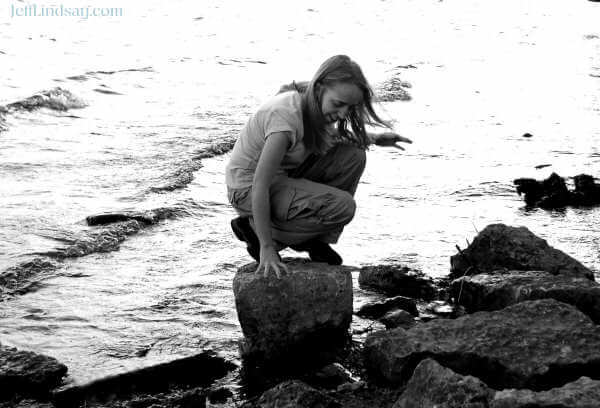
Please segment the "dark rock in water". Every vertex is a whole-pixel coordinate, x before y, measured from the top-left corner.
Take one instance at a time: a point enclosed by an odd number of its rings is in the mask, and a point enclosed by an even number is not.
[[[575,187],[575,191],[572,194],[572,199],[573,205],[589,206],[600,204],[600,184],[596,184],[594,177],[585,174],[580,174],[573,178]]]
[[[551,164],[539,164],[541,165],[537,165],[536,164],[535,169],[541,169],[552,166]]]
[[[355,313],[361,317],[371,319],[378,319],[388,312],[395,309],[401,309],[408,312],[414,316],[418,316],[418,311],[414,300],[403,296],[398,296],[378,302],[372,302],[364,305]]]
[[[479,379],[471,376],[462,376],[449,369],[442,366],[432,359],[425,359],[418,364],[404,392],[392,408],[455,408],[489,408],[488,402],[493,398],[495,392]]]
[[[0,398],[10,398],[15,395],[38,396],[44,397],[49,395],[51,389],[59,385],[67,372],[67,367],[55,359],[51,357],[27,351],[22,351],[15,348],[7,347],[0,344]]]
[[[549,209],[563,208],[570,205],[577,206],[581,205],[586,206],[600,204],[600,184],[597,184],[591,175],[581,174],[574,177],[575,190],[570,192],[563,178],[553,173],[548,178],[542,181],[538,181],[530,178],[522,178],[514,180],[518,195],[524,194],[524,200],[528,206]]]
[[[277,369],[291,369],[302,365],[325,364],[335,350],[347,341],[352,317],[353,298],[351,268],[310,262],[305,259],[285,259],[290,274],[279,279],[274,276],[267,278],[254,274],[257,264],[253,263],[240,267],[234,278],[233,285],[237,313],[245,340],[242,350],[243,356],[249,361],[262,362]]]
[[[576,277],[584,277],[594,281],[593,272],[579,262],[561,251],[553,248],[544,240],[535,235],[525,227],[513,227],[502,224],[491,224],[479,233],[466,249],[451,257],[451,267],[450,278],[455,279],[467,275],[472,275],[482,273],[493,273],[502,269],[527,271],[531,270],[546,271],[554,275],[562,275]]]
[[[514,389],[498,391],[495,395],[489,406],[491,408],[596,408],[600,406],[600,381],[595,381],[587,377],[582,377],[577,380],[562,387],[540,392],[534,392],[530,390],[520,390]]]
[[[530,138],[534,136],[533,135],[529,133],[524,133],[522,137],[526,138]]]
[[[402,265],[394,264],[361,267],[359,274],[359,285],[365,289],[369,289],[385,293],[389,296],[399,295],[429,300],[434,298],[436,294],[436,289],[431,278],[427,277],[421,272]]]
[[[139,392],[150,392],[157,393],[163,391],[168,391],[170,386],[177,384],[182,385],[207,385],[215,380],[224,376],[236,367],[233,363],[227,361],[213,352],[207,351],[200,354],[112,376],[88,383],[72,387],[67,386],[55,392],[55,401],[58,406],[78,406],[89,399],[96,399],[101,400],[106,397],[115,396],[124,397]],[[187,399],[196,397],[186,394],[182,398]]]
[[[497,275],[483,274],[460,278],[452,282],[452,295],[456,303],[464,306],[468,312],[497,310],[523,301],[550,298],[573,305],[592,319],[595,323],[600,324],[600,285],[586,278],[577,278],[559,275],[552,275],[543,271],[510,271],[504,274]]]
[[[547,209],[559,208],[563,208],[571,203],[571,195],[563,178],[553,172],[548,178],[540,182],[534,179],[525,178],[515,179],[514,181],[518,195],[524,194],[525,203],[529,206],[536,206]]]
[[[365,365],[372,375],[389,383],[402,384],[409,380],[419,362],[429,357],[458,373],[478,377],[494,389],[513,388],[529,388],[535,390],[544,390],[563,385],[582,376],[588,376],[595,379],[600,378],[600,327],[595,325],[588,317],[570,305],[548,299],[544,300],[523,302],[495,312],[480,312],[450,320],[437,320],[417,325],[407,331],[400,328],[371,334],[366,340],[364,349]]]
[[[416,323],[414,318],[411,314],[404,310],[395,310],[387,313],[382,317],[381,317],[380,321],[385,325],[386,329],[391,329],[395,328],[400,327],[407,329],[411,327]]]
[[[319,390],[315,389],[300,381],[292,380],[280,384],[268,390],[254,403],[246,403],[241,408],[341,408],[340,404]]]
[[[178,209],[170,208],[159,208],[143,212],[106,213],[88,216],[86,219],[87,224],[91,226],[104,225],[120,222],[135,220],[147,225],[155,224],[161,220],[176,216],[180,212]]]

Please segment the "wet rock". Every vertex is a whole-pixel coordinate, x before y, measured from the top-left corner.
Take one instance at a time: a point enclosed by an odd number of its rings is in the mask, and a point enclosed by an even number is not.
[[[597,408],[600,404],[600,381],[595,381],[586,377],[582,377],[576,381],[568,384],[562,387],[540,392],[534,392],[530,390],[519,390],[513,389],[500,391],[496,393],[490,404],[490,408],[558,408]]]
[[[488,401],[492,399],[495,392],[479,379],[471,376],[462,376],[449,369],[442,366],[432,359],[425,359],[417,366],[404,392],[392,408],[488,408]]]
[[[155,393],[168,391],[174,385],[207,385],[224,376],[236,367],[233,363],[227,361],[212,351],[205,352],[192,356],[111,376],[85,384],[74,386],[68,386],[56,391],[54,395],[58,406],[78,406],[88,400],[102,400],[115,395],[125,398],[135,393],[151,392]],[[188,391],[175,397],[183,401],[202,399],[199,394],[204,392],[200,389]]]
[[[525,133],[521,136],[525,138],[529,138],[533,137],[533,135],[529,133]]]
[[[0,398],[9,398],[17,394],[21,395],[44,396],[48,395],[51,389],[59,385],[67,372],[67,367],[55,359],[51,357],[31,352],[5,346],[0,344]]]
[[[579,262],[563,252],[552,247],[544,240],[538,237],[525,227],[513,227],[502,224],[491,224],[479,233],[466,249],[451,257],[451,267],[450,278],[455,279],[467,275],[472,275],[482,273],[492,273],[503,269],[527,271],[531,270],[546,271],[554,275],[561,275],[577,277],[584,277],[594,281],[594,276],[592,272]]]
[[[376,377],[389,383],[398,384],[407,382],[420,360],[430,357],[461,375],[474,375],[495,389],[512,388],[530,388],[536,390],[543,390],[562,385],[583,375],[593,378],[600,378],[600,327],[595,325],[589,318],[570,305],[550,299],[523,302],[495,312],[481,312],[450,320],[437,320],[417,325],[407,331],[401,328],[374,333],[368,336],[364,347],[365,366]]]
[[[395,297],[376,302],[371,302],[364,305],[355,313],[361,317],[375,320],[380,318],[386,313],[395,309],[400,309],[406,311],[414,316],[418,316],[418,312],[415,300],[402,296],[395,296]]]
[[[243,408],[339,408],[342,406],[324,393],[300,381],[292,380],[280,384],[263,393],[259,399],[254,404],[245,404]]]
[[[411,327],[416,323],[414,317],[408,312],[404,310],[395,310],[387,313],[379,320],[385,325],[386,329],[391,329],[395,328],[400,327],[407,329]]]
[[[389,296],[399,295],[429,300],[434,298],[436,294],[436,289],[432,279],[425,276],[422,272],[397,264],[390,264],[361,267],[359,274],[359,284],[361,288],[374,290],[384,293]]]
[[[174,208],[159,208],[143,212],[137,212],[105,213],[87,216],[86,219],[87,224],[91,226],[104,225],[113,223],[133,220],[138,221],[144,224],[149,225],[155,224],[161,220],[169,218],[172,218],[182,212],[178,209]]]
[[[322,368],[307,380],[311,385],[326,388],[335,388],[342,384],[356,382],[351,373],[339,363],[332,363]]]
[[[353,294],[352,289],[351,268],[310,262],[305,259],[285,259],[290,274],[279,279],[273,276],[266,278],[255,274],[256,262],[240,267],[234,278],[233,285],[237,313],[245,340],[241,353],[247,360],[261,362],[281,368],[292,368],[295,364],[326,363],[336,349],[347,341],[352,317]]]
[[[577,278],[560,275],[552,275],[543,271],[511,271],[498,275],[482,274],[460,278],[452,282],[452,295],[457,303],[464,306],[469,313],[483,310],[488,311],[501,309],[513,304],[529,300],[552,298],[572,305],[591,318],[596,324],[600,324],[600,285],[586,278]]]

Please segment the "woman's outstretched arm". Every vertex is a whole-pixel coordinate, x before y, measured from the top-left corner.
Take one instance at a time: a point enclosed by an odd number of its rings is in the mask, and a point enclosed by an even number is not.
[[[398,135],[397,133],[391,132],[375,133],[367,132],[368,137],[372,144],[383,146],[388,146],[395,147],[401,150],[405,150],[402,146],[397,144],[399,142],[407,143],[411,144],[413,142],[411,140],[405,137]]]
[[[254,176],[252,198],[252,209],[256,231],[260,244],[260,263],[255,273],[263,271],[266,278],[272,268],[278,278],[281,277],[282,270],[287,272],[287,267],[281,262],[273,241],[271,231],[271,211],[269,190],[273,180],[290,143],[289,132],[277,132],[272,134],[267,138],[259,159]]]

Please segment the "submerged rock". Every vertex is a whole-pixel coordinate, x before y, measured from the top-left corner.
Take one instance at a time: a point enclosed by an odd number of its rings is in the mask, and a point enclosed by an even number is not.
[[[586,278],[577,278],[560,275],[552,275],[543,271],[510,271],[503,274],[483,274],[463,277],[452,282],[452,295],[456,303],[464,306],[469,313],[483,310],[488,311],[501,309],[513,304],[529,300],[552,298],[565,303],[571,304],[590,317],[596,324],[600,324],[600,285]]]
[[[418,364],[404,392],[392,408],[489,408],[488,402],[494,397],[494,391],[479,379],[471,376],[462,376],[449,369],[442,366],[432,359],[425,359]]]
[[[391,296],[399,295],[430,300],[434,298],[436,294],[436,289],[431,278],[427,277],[421,272],[399,264],[367,266],[361,268],[359,274],[359,284],[361,288],[373,290],[381,292]]]
[[[542,390],[562,385],[581,376],[600,378],[600,327],[595,325],[590,319],[572,306],[551,299],[523,302],[495,312],[480,312],[451,320],[437,320],[417,325],[407,331],[400,328],[371,334],[366,340],[364,349],[365,365],[374,376],[389,383],[400,384],[407,382],[420,361],[430,356],[443,365],[463,375],[474,375],[495,389],[512,388],[527,388]]]
[[[395,296],[395,297],[376,302],[367,303],[358,310],[356,314],[361,317],[371,319],[378,319],[387,313],[393,310],[400,309],[406,311],[414,316],[418,316],[418,312],[415,300],[401,296]]]
[[[519,390],[513,389],[500,391],[496,393],[492,401],[489,408],[554,408],[558,407],[563,408],[598,408],[600,405],[600,381],[595,381],[587,377],[582,377],[576,381],[568,384],[562,387],[540,392],[534,392],[530,390]]]
[[[301,259],[285,260],[290,273],[280,279],[273,276],[266,278],[255,274],[256,262],[240,267],[234,278],[233,285],[237,313],[245,340],[245,344],[242,353],[248,359],[254,359],[280,367],[294,367],[290,362],[309,364],[310,362],[325,363],[328,355],[347,341],[352,315],[353,299],[351,269],[343,266],[333,266],[322,263],[314,263]]]
[[[527,271],[531,270],[546,271],[554,275],[561,275],[577,277],[584,277],[594,281],[593,272],[573,258],[563,252],[552,247],[544,240],[538,237],[525,227],[513,227],[502,224],[491,224],[479,233],[468,247],[451,257],[451,267],[450,278],[455,279],[463,276],[484,273],[492,273],[503,269]]]
[[[53,388],[59,385],[67,372],[67,367],[54,358],[47,356],[0,345],[0,398],[9,398],[18,395],[47,396]]]
[[[59,406],[79,406],[89,400],[102,400],[113,395],[124,397],[137,393],[151,392],[156,393],[164,391],[168,392],[171,387],[181,385],[207,385],[224,376],[237,366],[211,351],[205,351],[199,354],[107,377],[85,384],[74,386],[68,386],[55,392],[55,400]],[[203,392],[191,390],[171,396],[176,399],[193,400],[206,400]]]

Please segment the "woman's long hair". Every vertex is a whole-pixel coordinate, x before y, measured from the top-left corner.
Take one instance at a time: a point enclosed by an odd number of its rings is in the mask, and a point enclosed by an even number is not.
[[[362,101],[350,109],[346,118],[337,121],[337,134],[338,142],[343,142],[353,144],[361,148],[366,149],[369,143],[365,125],[377,126],[391,128],[390,124],[379,117],[372,106],[374,94],[358,64],[345,55],[336,55],[326,60],[319,68],[310,82],[300,82],[282,86],[278,92],[295,90],[302,94],[302,107],[304,134],[303,141],[306,148],[316,153],[324,153],[327,147],[326,138],[331,137],[326,128],[326,121],[321,110],[321,96],[325,88],[338,83],[348,83],[356,85],[362,93]]]

